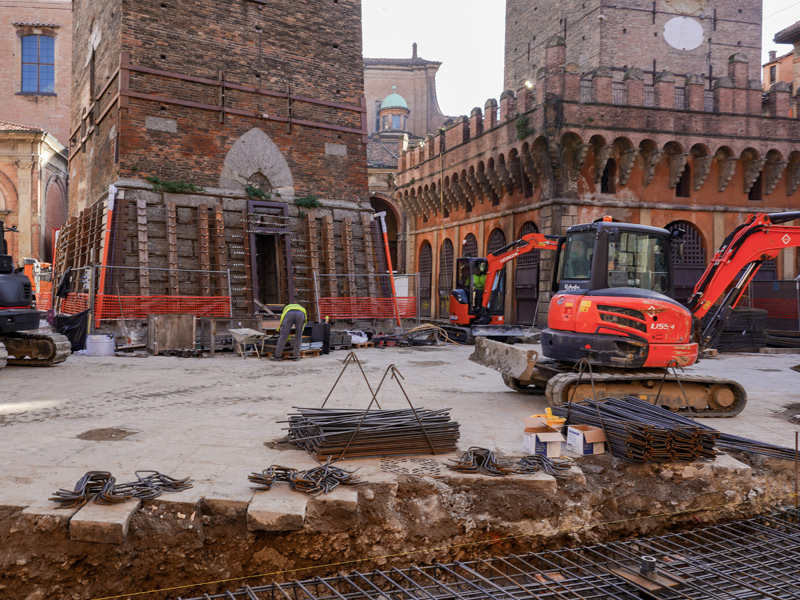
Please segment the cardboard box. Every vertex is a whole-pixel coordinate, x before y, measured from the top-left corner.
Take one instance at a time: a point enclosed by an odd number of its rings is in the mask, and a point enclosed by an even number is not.
[[[582,455],[593,455],[604,454],[605,448],[606,436],[602,429],[593,426],[585,425],[572,425],[568,427],[567,436],[566,448],[572,452]]]
[[[542,454],[550,458],[559,457],[561,454],[561,447],[564,437],[559,433],[550,428],[539,426],[537,427],[526,427],[523,437],[523,450],[529,454]]]

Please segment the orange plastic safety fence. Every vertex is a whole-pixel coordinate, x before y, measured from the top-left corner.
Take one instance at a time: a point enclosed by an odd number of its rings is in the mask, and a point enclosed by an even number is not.
[[[61,309],[61,313],[70,315],[79,313],[88,309],[89,303],[89,295],[85,293],[69,293],[62,304]]]
[[[389,298],[349,297],[342,298],[338,297],[320,297],[319,302],[319,311],[321,316],[333,319],[359,319],[382,318],[390,319],[396,316],[394,299]],[[413,297],[397,297],[397,306],[400,318],[411,318],[417,316],[417,299]]]
[[[231,298],[226,296],[209,297],[203,296],[133,296],[97,295],[95,299],[95,319],[102,320],[125,318],[145,318],[150,314],[159,314],[182,313],[205,317],[229,317],[231,309]]]
[[[52,308],[52,292],[48,291],[49,292],[39,292],[36,296],[36,306],[38,310],[42,311],[46,311]]]

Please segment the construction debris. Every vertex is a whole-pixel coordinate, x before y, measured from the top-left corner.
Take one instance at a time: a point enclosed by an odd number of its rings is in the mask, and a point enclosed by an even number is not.
[[[58,504],[58,508],[76,508],[87,504],[93,496],[96,504],[112,504],[121,503],[133,498],[146,499],[153,499],[159,496],[164,492],[179,492],[192,487],[193,482],[190,478],[176,479],[155,471],[140,470],[135,472],[137,481],[117,484],[116,479],[109,471],[90,471],[78,480],[73,490],[58,489],[50,499]]]
[[[270,490],[273,484],[277,482],[287,482],[292,490],[307,493],[320,493],[327,494],[341,484],[346,485],[355,485],[362,482],[350,471],[332,466],[330,459],[321,466],[302,471],[277,465],[273,465],[259,473],[253,473],[248,477],[249,481],[261,487],[252,488],[258,491]]]
[[[568,458],[550,458],[544,455],[538,454],[526,456],[513,465],[498,461],[493,452],[485,448],[477,447],[471,447],[459,460],[450,459],[451,464],[446,465],[449,469],[464,473],[479,473],[497,476],[504,476],[508,474],[532,474],[542,471],[555,477],[564,477],[563,471],[569,470],[573,465],[573,461]]]

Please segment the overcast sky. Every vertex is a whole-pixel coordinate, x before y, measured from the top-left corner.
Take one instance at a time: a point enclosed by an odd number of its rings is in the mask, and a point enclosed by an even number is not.
[[[456,116],[466,114],[475,106],[483,107],[486,99],[499,97],[503,84],[503,65],[505,0],[363,0],[364,56],[372,58],[406,58],[411,56],[411,43],[418,42],[418,53],[422,58],[443,62],[437,77],[438,102],[444,114]],[[776,32],[800,20],[800,0],[764,0],[763,51],[762,63],[767,61],[767,52],[772,49],[778,50],[779,55],[791,50],[791,46],[772,44],[772,38]]]

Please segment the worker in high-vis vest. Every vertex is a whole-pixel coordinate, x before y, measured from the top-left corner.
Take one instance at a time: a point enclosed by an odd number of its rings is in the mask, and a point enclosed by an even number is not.
[[[292,360],[296,361],[300,360],[300,356],[303,330],[307,321],[307,313],[305,309],[298,304],[289,304],[285,306],[281,315],[279,327],[279,337],[275,353],[271,360],[280,360],[293,326],[295,333],[293,347],[293,355]]]

